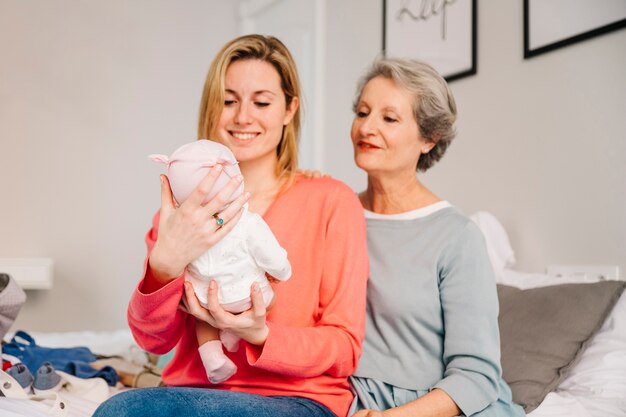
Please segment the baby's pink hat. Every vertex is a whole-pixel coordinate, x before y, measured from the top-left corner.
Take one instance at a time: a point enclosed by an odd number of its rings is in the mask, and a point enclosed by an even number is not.
[[[166,164],[168,177],[174,197],[179,204],[183,203],[195,189],[213,166],[220,163],[224,168],[210,192],[203,202],[205,204],[216,196],[232,177],[241,174],[237,161],[229,148],[217,142],[211,140],[201,139],[181,146],[169,156],[158,154],[149,155],[149,159]],[[243,194],[243,181],[241,185],[234,193],[234,197]]]

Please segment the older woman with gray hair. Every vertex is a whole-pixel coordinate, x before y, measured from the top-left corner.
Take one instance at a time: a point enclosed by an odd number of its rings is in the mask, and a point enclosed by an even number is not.
[[[350,412],[356,417],[425,416],[525,416],[522,408],[512,402],[510,389],[501,377],[497,295],[494,277],[480,230],[457,209],[424,186],[417,177],[416,171],[426,171],[442,157],[455,135],[456,104],[451,91],[443,78],[429,65],[414,60],[383,59],[375,61],[359,84],[351,132],[355,163],[368,174],[367,189],[359,194],[366,215],[370,261],[366,332],[360,364],[351,381],[356,396]]]

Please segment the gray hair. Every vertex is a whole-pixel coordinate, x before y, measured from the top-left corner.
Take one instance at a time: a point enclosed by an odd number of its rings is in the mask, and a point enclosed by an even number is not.
[[[379,76],[392,80],[412,94],[413,98],[413,113],[421,134],[426,139],[435,143],[434,147],[427,153],[420,156],[416,169],[418,171],[426,171],[436,162],[441,159],[456,134],[454,126],[457,112],[454,97],[448,85],[442,76],[431,66],[423,62],[411,59],[383,58],[375,61],[361,78],[357,88],[357,96],[352,108],[355,112],[366,84],[371,80]]]

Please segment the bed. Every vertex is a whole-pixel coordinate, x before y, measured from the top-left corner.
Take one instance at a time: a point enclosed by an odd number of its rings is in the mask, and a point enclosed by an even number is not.
[[[483,233],[490,258],[495,273],[500,304],[500,324],[503,375],[513,391],[514,400],[523,405],[529,417],[626,417],[626,294],[624,281],[603,281],[593,282],[586,277],[576,276],[555,276],[546,274],[530,273],[515,270],[515,255],[506,232],[498,220],[488,212],[480,212],[471,216]]]
[[[579,277],[558,277],[545,274],[527,273],[515,270],[515,257],[504,229],[494,216],[484,211],[470,216],[483,232],[496,277],[500,307],[499,321],[501,334],[503,374],[512,389],[516,401],[524,406],[528,417],[626,417],[626,296],[624,289],[626,281],[589,282]],[[50,347],[86,346],[95,353],[106,356],[115,356],[141,367],[149,365],[150,357],[136,345],[128,329],[121,329],[113,332],[73,332],[59,333],[31,332],[38,345]],[[57,414],[59,398],[36,399],[37,405],[28,409],[18,406],[22,400],[0,399],[0,415],[7,417],[53,415],[79,417],[89,416],[98,404],[98,400],[89,402],[70,396],[65,397],[71,405]],[[119,383],[114,387],[109,387],[108,395],[130,388]]]

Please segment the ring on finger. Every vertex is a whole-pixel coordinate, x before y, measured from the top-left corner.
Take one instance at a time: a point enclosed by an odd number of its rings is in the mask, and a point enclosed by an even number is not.
[[[217,213],[212,216],[215,218],[218,229],[219,228],[223,227],[224,221]]]

